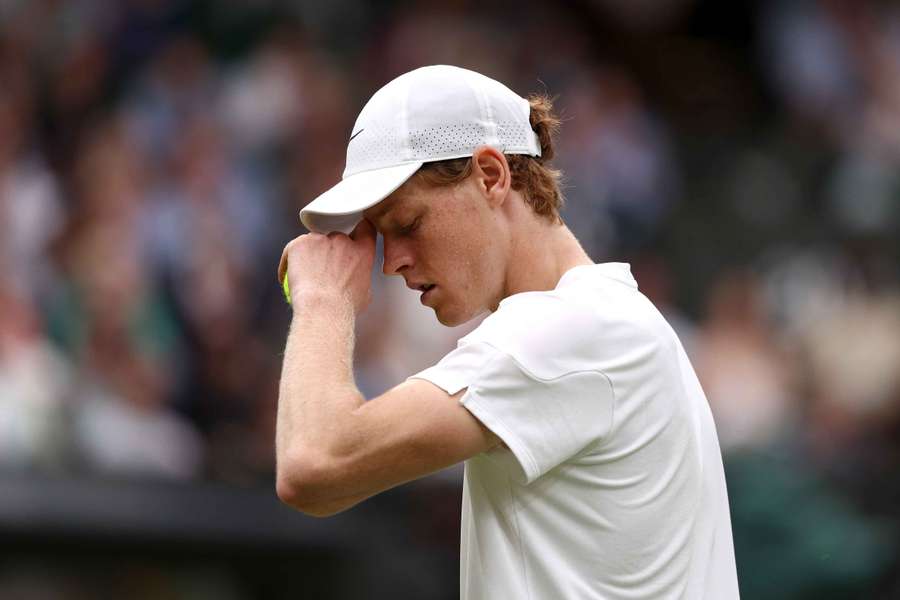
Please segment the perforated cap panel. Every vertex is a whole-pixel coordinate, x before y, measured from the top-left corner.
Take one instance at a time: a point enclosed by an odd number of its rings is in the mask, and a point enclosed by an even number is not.
[[[540,156],[540,145],[529,123],[530,106],[528,102],[498,82],[475,72],[450,66],[432,66],[420,68],[400,76],[376,92],[360,113],[348,144],[345,177],[364,171],[411,162],[425,162],[470,156],[479,145],[491,145],[506,153]]]

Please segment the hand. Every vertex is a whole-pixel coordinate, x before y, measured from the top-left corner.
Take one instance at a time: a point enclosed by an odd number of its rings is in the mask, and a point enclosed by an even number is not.
[[[278,279],[281,283],[287,275],[295,310],[302,304],[304,295],[315,294],[333,295],[338,298],[343,298],[352,303],[356,315],[368,305],[371,295],[371,274],[375,253],[376,232],[371,223],[363,219],[349,236],[338,232],[327,234],[311,233],[300,236],[288,243],[283,252],[278,269]]]

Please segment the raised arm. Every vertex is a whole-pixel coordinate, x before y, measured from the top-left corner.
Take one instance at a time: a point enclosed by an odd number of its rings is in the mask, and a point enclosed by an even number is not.
[[[299,237],[286,247],[279,268],[279,279],[287,273],[292,292],[294,315],[287,342],[280,385],[276,436],[277,492],[282,501],[306,513],[318,516],[334,514],[388,488],[449,466],[497,445],[500,441],[458,402],[460,393],[453,397],[426,381],[411,380],[366,403],[354,382],[352,372],[353,334],[356,315],[368,302],[376,233],[370,224],[363,220],[351,236],[311,234]]]

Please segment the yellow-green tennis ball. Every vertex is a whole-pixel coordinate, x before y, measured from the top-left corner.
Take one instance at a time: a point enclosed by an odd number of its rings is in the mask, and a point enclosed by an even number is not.
[[[291,294],[289,284],[289,279],[286,273],[283,282],[283,292],[286,300],[289,305],[292,304]]]

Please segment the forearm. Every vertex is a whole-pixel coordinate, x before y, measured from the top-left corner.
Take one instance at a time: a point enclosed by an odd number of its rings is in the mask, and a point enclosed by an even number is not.
[[[352,303],[337,295],[315,294],[294,298],[295,309],[285,350],[279,394],[276,435],[276,452],[279,463],[286,461],[289,455],[297,449],[327,453],[337,445],[347,441],[341,437],[347,435],[353,411],[361,405],[364,400],[354,382],[352,368],[355,317]]]

